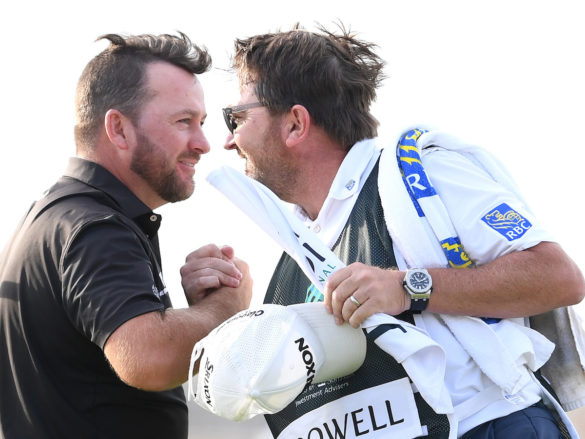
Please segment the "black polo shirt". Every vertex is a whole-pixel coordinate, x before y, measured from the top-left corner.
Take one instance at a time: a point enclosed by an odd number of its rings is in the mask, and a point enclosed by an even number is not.
[[[128,386],[119,380],[110,367],[103,353],[103,348],[109,336],[123,323],[139,315],[154,311],[163,312],[171,303],[162,279],[157,233],[161,218],[134,196],[132,192],[104,168],[92,162],[73,157],[70,162],[66,174],[31,208],[0,257],[0,438],[75,438],[187,438],[187,409],[182,387],[164,392],[147,392]]]

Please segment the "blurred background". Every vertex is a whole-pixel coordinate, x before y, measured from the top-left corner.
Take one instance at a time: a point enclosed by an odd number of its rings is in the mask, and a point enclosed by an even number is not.
[[[188,253],[209,242],[233,245],[238,256],[249,262],[255,282],[255,301],[260,302],[280,250],[260,229],[204,180],[208,172],[225,164],[241,169],[242,161],[222,148],[227,133],[220,108],[238,102],[237,86],[228,68],[234,39],[289,28],[298,22],[311,31],[318,22],[332,29],[339,20],[363,39],[377,43],[388,75],[372,111],[381,123],[380,143],[393,146],[396,136],[406,127],[419,124],[440,128],[491,150],[508,166],[541,222],[551,231],[569,254],[585,269],[585,237],[579,225],[583,223],[581,176],[585,142],[578,132],[583,125],[585,93],[584,32],[580,1],[515,1],[497,0],[489,2],[448,0],[330,1],[320,2],[301,0],[286,5],[268,1],[224,2],[107,0],[76,2],[31,0],[27,2],[11,2],[3,6],[0,30],[4,59],[0,73],[0,184],[4,209],[0,230],[0,247],[5,244],[27,207],[64,172],[68,157],[73,155],[73,97],[77,79],[86,63],[107,45],[95,39],[105,33],[173,33],[179,30],[210,50],[215,68],[200,78],[205,90],[208,118],[204,128],[213,150],[196,166],[196,192],[189,200],[158,209],[164,218],[160,234],[165,278],[176,307],[187,306],[181,290],[179,269]],[[244,430],[249,437],[261,437],[261,418],[237,425],[208,415],[191,403],[191,437],[222,438],[240,436]],[[585,410],[572,417],[585,425]]]

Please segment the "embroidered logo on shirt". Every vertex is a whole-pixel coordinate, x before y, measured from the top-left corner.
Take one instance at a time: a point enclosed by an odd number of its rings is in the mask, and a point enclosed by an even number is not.
[[[525,218],[505,203],[502,203],[482,218],[483,221],[490,227],[502,235],[509,241],[513,241],[523,236],[533,225]]]
[[[162,285],[164,289],[160,290],[157,286],[157,285],[153,283],[152,288],[152,290],[155,296],[160,299],[163,296],[167,295],[168,291],[164,282],[162,272],[159,272],[160,285]]]

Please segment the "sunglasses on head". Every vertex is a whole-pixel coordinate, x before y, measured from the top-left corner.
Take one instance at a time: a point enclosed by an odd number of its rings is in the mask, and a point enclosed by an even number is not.
[[[223,108],[222,110],[225,122],[231,134],[233,134],[235,129],[237,129],[238,126],[236,122],[233,117],[233,115],[249,109],[266,106],[258,101],[254,103],[245,104],[237,106]]]

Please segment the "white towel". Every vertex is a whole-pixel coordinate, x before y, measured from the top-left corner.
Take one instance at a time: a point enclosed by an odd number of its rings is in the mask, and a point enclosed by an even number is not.
[[[380,325],[389,324],[398,324],[401,328],[385,332],[376,339],[375,343],[394,358],[397,362],[401,363],[425,400],[432,407],[435,412],[442,414],[449,414],[453,412],[453,408],[449,394],[444,382],[446,363],[445,353],[441,346],[431,339],[425,331],[404,321],[400,321],[386,314],[379,313],[371,316],[360,325],[369,333]]]
[[[211,172],[207,178],[208,182],[221,192],[239,208],[286,251],[298,264],[305,274],[321,292],[323,292],[327,277],[334,271],[345,265],[321,240],[302,223],[272,191],[262,184],[227,166],[223,166]]]

